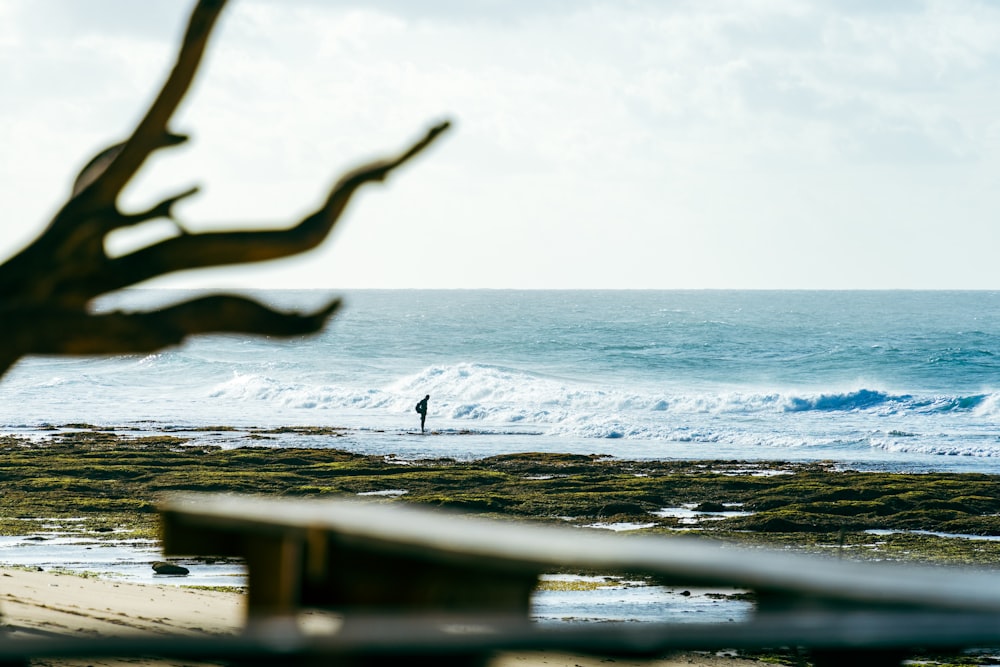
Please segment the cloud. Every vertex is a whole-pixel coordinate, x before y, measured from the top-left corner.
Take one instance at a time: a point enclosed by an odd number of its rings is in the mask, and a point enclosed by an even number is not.
[[[249,280],[347,284],[358,286],[408,286],[417,275],[425,286],[796,286],[812,265],[825,267],[809,284],[843,286],[845,278],[826,262],[837,252],[858,255],[838,234],[816,231],[821,252],[802,241],[807,219],[819,230],[878,228],[878,240],[932,226],[948,209],[949,192],[962,192],[968,217],[953,223],[975,237],[1000,202],[986,183],[996,155],[1000,10],[983,2],[854,3],[777,0],[661,2],[547,1],[516,6],[501,2],[241,0],[228,7],[197,83],[174,126],[195,136],[191,146],[153,159],[126,199],[137,205],[195,181],[206,184],[205,194],[182,210],[193,225],[287,223],[317,200],[338,172],[367,157],[397,148],[443,114],[457,119],[455,132],[384,188],[368,191],[355,202],[334,244],[299,264],[240,275]],[[173,1],[71,3],[42,0],[0,4],[0,83],[18,103],[0,110],[4,146],[19,158],[0,169],[0,192],[19,221],[41,220],[63,195],[73,172],[97,149],[129,130],[168,70],[188,7]],[[910,255],[934,251],[933,243],[917,238]],[[12,223],[0,223],[0,243],[10,243]],[[907,211],[907,229],[885,211]],[[802,265],[783,274],[781,256]],[[531,268],[530,275],[513,268],[513,258]]]
[[[17,16],[18,28],[25,36],[59,39],[69,37],[74,39],[96,35],[104,37],[118,36],[154,41],[172,41],[173,35],[164,31],[165,26],[181,29],[188,15],[187,4],[173,0],[143,0],[140,8],[129,0],[88,0],[84,2],[66,2],[62,0],[6,0]]]
[[[435,22],[452,24],[471,23],[515,24],[529,21],[541,16],[569,15],[586,10],[592,6],[599,4],[599,0],[535,0],[514,6],[505,0],[423,0],[419,3],[405,0],[376,0],[360,3],[356,0],[271,0],[258,0],[263,2],[287,7],[291,3],[299,6],[338,10],[352,10],[362,6],[367,10],[397,16],[409,21]]]

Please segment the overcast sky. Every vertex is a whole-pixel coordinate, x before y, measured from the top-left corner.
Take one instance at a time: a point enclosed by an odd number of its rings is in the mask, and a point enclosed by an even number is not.
[[[423,0],[232,0],[222,17],[197,81],[171,127],[192,136],[191,146],[159,152],[125,194],[122,207],[139,209],[198,182],[204,191],[178,210],[191,229],[290,224],[316,207],[340,172],[367,158],[395,152],[443,117],[455,121],[454,131],[383,185],[367,186],[326,244],[306,256],[248,268],[192,273],[159,285],[296,287],[697,288],[1000,288],[1000,3],[948,0],[939,2],[754,0],[670,2],[657,0]],[[178,0],[0,0],[1,256],[7,258],[37,234],[66,196],[76,172],[97,150],[128,135],[168,72],[192,3]],[[156,226],[110,244],[118,253],[164,233]]]

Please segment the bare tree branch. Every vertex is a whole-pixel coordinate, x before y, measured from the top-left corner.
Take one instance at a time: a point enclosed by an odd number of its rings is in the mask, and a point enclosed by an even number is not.
[[[116,227],[121,227],[139,224],[146,221],[159,218],[166,218],[174,221],[173,207],[180,201],[198,193],[200,189],[196,186],[164,200],[146,211],[134,214],[120,215],[120,222]]]
[[[158,311],[141,313],[114,313],[95,315],[74,311],[48,310],[20,313],[10,322],[17,333],[10,338],[14,349],[22,354],[61,354],[80,355],[149,352],[180,343],[188,336],[197,334],[244,333],[285,337],[313,333],[324,325],[327,319],[340,308],[339,298],[310,314],[281,313],[250,299],[229,295],[214,295],[187,301]]]
[[[275,336],[296,336],[318,331],[339,306],[339,299],[311,313],[283,313],[244,297],[226,295],[198,298],[153,312],[96,314],[89,312],[90,303],[101,295],[176,271],[274,259],[299,254],[324,242],[357,189],[366,183],[379,182],[428,147],[450,124],[441,122],[398,156],[365,164],[339,178],[321,208],[291,227],[260,231],[234,231],[193,234],[181,228],[174,215],[174,205],[198,192],[197,186],[162,200],[143,212],[122,213],[116,204],[120,194],[154,151],[186,142],[187,136],[170,132],[169,121],[191,84],[225,0],[199,0],[192,13],[173,69],[149,109],[126,141],[110,146],[96,155],[81,171],[73,186],[71,197],[36,240],[0,267],[0,376],[21,357],[33,354],[114,354],[151,351],[179,343],[190,335],[225,332]],[[121,257],[109,258],[104,246],[108,233],[162,217],[178,223],[179,235]]]
[[[159,94],[119,154],[115,157],[102,176],[91,187],[94,207],[101,208],[113,204],[123,189],[154,150],[165,145],[171,135],[167,127],[170,119],[189,88],[199,66],[212,30],[227,0],[200,0],[192,14],[174,67]]]
[[[108,291],[173,271],[269,260],[290,256],[316,247],[327,237],[355,191],[366,183],[384,180],[388,173],[423,150],[434,138],[448,127],[448,122],[431,129],[424,138],[395,159],[375,162],[356,169],[340,179],[321,208],[305,218],[292,228],[270,231],[219,232],[187,235],[170,239],[110,262],[107,277],[110,282],[101,287]]]
[[[75,197],[107,170],[110,165],[125,147],[127,143],[123,142],[111,146],[98,153],[81,171],[73,185],[72,196]],[[189,136],[166,133],[158,137],[151,150],[160,148],[176,146],[189,140]]]

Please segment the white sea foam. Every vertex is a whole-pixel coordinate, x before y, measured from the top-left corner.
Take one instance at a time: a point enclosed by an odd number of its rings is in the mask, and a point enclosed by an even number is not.
[[[983,398],[975,407],[973,412],[978,417],[994,420],[1000,420],[1000,393],[990,393]]]
[[[1000,455],[1000,446],[994,442],[950,442],[900,430],[887,432],[867,427],[870,423],[898,417],[910,424],[938,420],[946,414],[990,420],[1000,413],[998,394],[959,396],[919,396],[862,388],[832,392],[772,391],[718,391],[714,392],[634,391],[607,384],[601,386],[496,365],[462,363],[431,366],[378,387],[361,388],[345,384],[305,383],[254,373],[235,373],[206,392],[209,400],[255,404],[307,412],[372,413],[372,419],[402,419],[413,411],[413,403],[425,392],[432,396],[432,419],[445,420],[448,427],[498,433],[509,427],[533,429],[552,437],[640,441],[738,447],[750,451],[765,449],[803,450],[869,449],[897,454],[992,456]]]

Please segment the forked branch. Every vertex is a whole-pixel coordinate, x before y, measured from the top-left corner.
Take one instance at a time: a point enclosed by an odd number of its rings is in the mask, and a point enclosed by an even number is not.
[[[35,241],[0,267],[0,376],[26,354],[114,354],[152,351],[179,343],[192,334],[235,332],[274,336],[295,336],[319,331],[340,305],[337,299],[312,313],[282,313],[242,296],[224,295],[200,298],[152,312],[95,314],[87,310],[95,297],[175,271],[283,258],[314,248],[325,240],[357,189],[366,183],[382,181],[393,171],[427,148],[450,124],[445,122],[431,128],[425,135],[398,156],[366,164],[342,176],[319,209],[292,226],[273,230],[188,233],[178,223],[179,235],[114,259],[107,254],[104,240],[112,231],[158,218],[176,221],[174,207],[178,202],[197,193],[197,187],[178,193],[143,211],[128,213],[118,210],[119,195],[155,150],[182,144],[188,137],[170,131],[169,121],[190,86],[225,0],[199,0],[191,15],[173,70],[144,117],[127,140],[109,147],[89,161],[77,178],[70,198]]]

